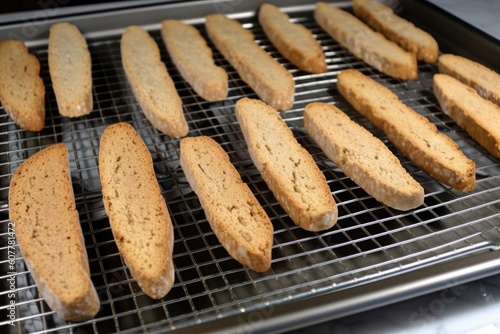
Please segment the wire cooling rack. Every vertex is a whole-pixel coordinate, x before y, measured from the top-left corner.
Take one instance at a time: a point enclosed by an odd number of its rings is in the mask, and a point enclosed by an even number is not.
[[[209,41],[203,25],[197,25],[213,50],[216,63],[224,68],[229,76],[229,97],[222,102],[207,102],[201,99],[181,77],[167,54],[158,29],[149,31],[159,45],[162,57],[181,97],[191,136],[208,135],[220,143],[269,216],[274,226],[274,239],[271,270],[259,274],[240,265],[227,254],[210,228],[196,195],[189,186],[179,165],[179,140],[168,137],[153,128],[141,112],[128,84],[121,65],[119,35],[88,41],[92,59],[94,111],[86,117],[70,119],[59,116],[48,70],[46,45],[30,49],[40,59],[42,76],[46,87],[46,126],[41,133],[27,132],[18,128],[4,112],[0,112],[0,178],[1,310],[16,315],[11,327],[8,318],[0,318],[0,324],[16,333],[108,333],[112,332],[133,333],[166,332],[202,324],[236,315],[244,315],[249,322],[254,311],[260,309],[259,316],[271,316],[277,306],[327,293],[348,289],[475,252],[497,248],[500,243],[500,162],[482,148],[441,111],[432,92],[432,75],[438,71],[435,65],[420,64],[418,81],[403,81],[392,79],[369,67],[333,40],[314,22],[311,11],[293,12],[290,18],[311,30],[322,45],[328,64],[328,73],[312,75],[298,70],[279,54],[266,37],[254,16],[239,19],[246,29],[251,30],[259,44],[293,74],[296,86],[295,103],[292,109],[281,114],[299,142],[311,153],[326,178],[339,209],[339,223],[329,230],[317,233],[305,231],[294,224],[279,205],[251,162],[240,128],[234,116],[234,104],[242,97],[257,97]],[[40,295],[24,263],[8,219],[8,190],[11,175],[25,159],[48,145],[63,142],[70,151],[71,175],[90,265],[91,276],[101,301],[101,308],[95,319],[82,323],[66,323],[50,310]],[[105,127],[116,122],[131,123],[144,140],[152,156],[158,180],[170,211],[175,233],[174,255],[175,283],[169,294],[161,300],[152,300],[143,293],[131,276],[118,251],[103,206],[98,171],[99,139]],[[434,180],[402,155],[383,134],[349,106],[336,89],[338,71],[354,67],[394,91],[402,101],[433,122],[439,130],[451,137],[476,164],[477,185],[474,192],[467,194],[456,191]],[[379,203],[343,174],[305,133],[302,118],[305,106],[312,101],[323,101],[337,106],[383,141],[425,190],[425,203],[420,208],[405,212],[395,210]],[[11,294],[15,294],[15,307],[10,306]],[[16,253],[9,253],[11,243]]]

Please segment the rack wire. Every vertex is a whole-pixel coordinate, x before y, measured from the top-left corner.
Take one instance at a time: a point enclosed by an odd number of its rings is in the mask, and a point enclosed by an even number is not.
[[[3,111],[0,115],[0,209],[1,270],[0,309],[8,313],[9,293],[14,292],[16,298],[14,326],[8,326],[9,320],[0,319],[0,324],[20,333],[150,333],[184,328],[235,315],[252,316],[252,311],[259,310],[261,316],[271,316],[276,306],[328,292],[355,288],[359,285],[487,249],[497,249],[500,242],[500,164],[441,111],[432,92],[432,75],[438,71],[435,65],[420,64],[418,81],[401,81],[390,78],[371,68],[333,40],[314,22],[311,11],[290,14],[293,21],[303,24],[316,35],[327,57],[328,73],[309,74],[299,70],[282,57],[270,43],[255,18],[243,18],[239,21],[255,35],[257,42],[293,74],[296,86],[295,105],[281,115],[299,142],[311,153],[326,178],[338,206],[339,218],[337,226],[319,233],[305,231],[294,224],[277,202],[251,161],[240,129],[234,115],[234,105],[240,97],[257,97],[210,42],[202,25],[197,26],[213,50],[216,63],[224,68],[229,76],[229,97],[222,102],[207,102],[201,99],[181,77],[167,54],[158,30],[149,31],[159,45],[162,57],[181,97],[191,136],[208,135],[220,143],[269,216],[274,226],[274,239],[271,270],[259,274],[240,265],[227,254],[210,228],[196,195],[189,186],[179,165],[179,140],[168,137],[153,128],[141,112],[129,86],[121,66],[119,37],[89,40],[92,62],[94,111],[88,116],[70,119],[59,116],[48,70],[46,45],[31,50],[40,60],[42,77],[46,86],[46,127],[39,133],[27,132],[18,128]],[[44,147],[59,142],[65,143],[70,152],[71,175],[91,270],[91,277],[100,298],[101,308],[95,319],[81,323],[66,323],[50,310],[39,294],[15,242],[15,270],[9,270],[8,241],[11,234],[8,216],[8,189],[12,173],[27,158]],[[152,300],[143,293],[131,276],[118,251],[103,206],[98,171],[99,139],[105,127],[116,122],[127,122],[133,125],[145,142],[152,156],[157,177],[170,212],[175,232],[174,259],[176,278],[171,292],[161,300]],[[439,130],[451,137],[476,164],[477,186],[471,194],[458,192],[434,180],[400,153],[380,131],[350,107],[335,88],[338,72],[348,68],[355,68],[394,91],[402,101],[433,122]],[[374,200],[332,163],[304,131],[302,116],[305,106],[314,100],[334,104],[383,141],[425,190],[425,203],[421,207],[405,212],[394,210]],[[15,291],[10,290],[7,278],[15,276]]]

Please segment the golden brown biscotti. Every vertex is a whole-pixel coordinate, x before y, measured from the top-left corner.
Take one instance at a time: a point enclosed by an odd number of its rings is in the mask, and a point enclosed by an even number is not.
[[[182,102],[177,92],[174,84],[165,66],[160,57],[160,51],[157,44],[143,28],[136,26],[130,26],[124,32],[121,39],[121,55],[122,61],[127,78],[138,102],[144,114],[154,127],[160,131],[172,137],[184,137],[188,132],[188,125],[184,116],[183,111]]]
[[[173,249],[173,229],[169,214],[156,177],[151,156],[148,149],[133,127],[126,123],[117,123],[107,127],[104,131],[100,141],[99,162],[99,170],[105,209],[107,213],[114,238],[119,250],[133,277],[144,292],[152,298],[159,299],[165,296],[170,290],[174,282],[174,270],[172,257]]]
[[[48,58],[49,70],[52,83],[57,102],[59,112],[62,116],[71,117],[77,117],[89,114],[93,108],[92,85],[91,56],[85,39],[79,30],[76,26],[68,23],[56,23],[50,27],[50,31],[48,49]]]
[[[304,122],[306,131],[333,162],[349,177],[377,200],[393,208],[400,210],[409,210],[424,204],[424,189],[411,177],[391,151],[377,138],[373,136],[370,132],[352,120],[338,108],[327,103],[315,102],[307,105],[304,114]]]
[[[227,74],[223,68],[215,65],[211,49],[207,45],[207,43],[196,28],[188,24],[175,20],[164,20],[162,23],[162,28],[161,32],[164,43],[172,60],[183,77],[193,88],[196,93],[204,99],[208,101],[217,101],[225,99],[228,93],[228,78]]]
[[[209,37],[224,57],[237,71],[242,80],[247,83],[262,100],[269,104],[274,108],[281,111],[290,109],[293,106],[295,86],[293,77],[281,64],[255,43],[253,34],[242,26],[238,21],[228,18],[221,14],[214,14],[206,16],[206,28]]]
[[[433,80],[433,87],[434,93],[443,111],[453,119],[458,125],[464,129],[478,142],[496,157],[500,158],[500,107],[490,101],[483,99],[475,90],[452,77],[445,74],[435,74]]]
[[[274,5],[265,3],[260,6],[258,17],[264,31],[269,39],[282,55],[299,68],[305,71],[313,73],[322,73],[327,71],[327,67],[324,53],[321,46],[310,31],[301,24],[290,22],[289,16]]]
[[[45,124],[45,87],[42,79],[39,74],[40,72],[40,64],[36,56],[30,54],[23,41],[7,40],[5,41],[0,41],[0,79],[0,100],[6,112],[18,126],[24,129],[32,131],[39,131],[43,129]]]
[[[444,54],[439,57],[438,67],[440,72],[454,77],[465,84],[470,86],[477,91],[480,96],[491,101],[499,106],[500,106],[500,74],[499,74],[485,66],[464,57],[450,54]]]
[[[217,142],[206,136],[184,138],[180,145],[180,163],[190,185],[199,198],[209,223],[217,238],[232,257],[242,264],[258,272],[263,272],[269,270],[271,263],[271,254],[273,239],[273,226],[265,212],[249,188],[241,179],[240,175],[231,163],[227,154]]]
[[[249,150],[250,157],[279,203],[296,224],[309,231],[319,231],[329,229],[336,223],[338,216],[338,211],[325,177],[318,167],[310,154],[298,143],[293,134],[281,117],[272,107],[259,100],[243,98],[236,103],[235,112]]]
[[[99,299],[91,279],[87,254],[75,201],[70,175],[68,150],[64,144],[55,144],[36,153],[21,164],[12,177],[9,193],[9,217],[15,227],[16,236],[25,262],[35,282],[40,293],[50,307],[62,319],[68,321],[85,321],[93,318],[100,309]]]
[[[353,8],[355,15],[365,22],[369,26],[376,31],[380,32],[388,39],[396,43],[407,51],[415,54],[417,59],[429,63],[435,63],[438,58],[439,49],[438,44],[434,38],[428,33],[417,27],[412,23],[395,14],[392,9],[382,3],[371,0],[353,0]]]
[[[396,95],[387,88],[356,70],[350,68],[339,73],[337,87],[339,91],[355,109],[383,131],[388,138],[401,152],[436,179],[458,190],[469,192],[475,188],[475,163],[466,157],[455,142],[447,136],[437,130],[436,126],[423,116],[419,114],[401,102]]]
[[[414,54],[407,52],[395,43],[388,40],[381,34],[374,31],[356,17],[341,9],[321,2],[316,4],[314,16],[317,23],[333,38],[349,50],[357,57],[363,60],[369,65],[386,74],[395,78],[416,80],[418,76],[417,60]]]

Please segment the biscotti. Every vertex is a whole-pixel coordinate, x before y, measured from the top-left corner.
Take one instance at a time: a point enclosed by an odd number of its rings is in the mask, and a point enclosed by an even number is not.
[[[271,252],[273,240],[273,226],[265,212],[249,188],[241,179],[240,175],[231,163],[228,156],[218,143],[209,137],[202,136],[184,138],[180,144],[180,164],[190,185],[199,198],[209,223],[219,241],[232,257],[242,264],[258,272],[263,272],[269,269],[271,262]]]
[[[30,54],[23,41],[7,40],[0,42],[0,78],[0,100],[6,112],[18,126],[24,129],[32,131],[39,131],[43,129],[45,124],[45,87],[43,81],[40,76],[40,64],[38,60],[34,55]]]
[[[55,94],[59,112],[62,116],[71,117],[77,117],[89,114],[93,109],[91,58],[86,41],[77,27],[68,23],[56,23],[50,27],[50,31],[48,49],[48,58],[49,70],[53,89]]]
[[[274,46],[278,49],[281,54],[300,69],[313,73],[322,73],[327,71],[327,67],[324,53],[321,46],[310,31],[300,24],[290,22],[289,16],[273,5],[264,3],[260,7],[258,17],[261,25],[265,33]]]
[[[69,167],[69,155],[65,144],[55,144],[40,151],[29,158],[15,171],[10,184],[9,197],[9,217],[15,227],[16,235],[24,261],[32,276],[40,293],[48,305],[62,319],[68,321],[83,321],[92,319],[100,309],[99,299],[91,279],[87,254],[75,202]]]
[[[295,86],[293,77],[281,64],[255,43],[253,34],[242,26],[238,21],[228,18],[221,14],[214,14],[206,16],[206,27],[208,35],[214,44],[224,57],[237,71],[242,80],[248,84],[261,99],[276,109],[281,111],[290,109],[293,106]]]
[[[350,68],[339,73],[337,87],[339,91],[355,109],[383,131],[391,142],[420,167],[437,180],[452,187],[465,192],[471,192],[475,187],[475,163],[466,157],[455,142],[447,136],[437,131],[437,127],[424,117],[402,103],[395,94],[387,88],[356,70]]]
[[[188,125],[183,113],[182,102],[177,92],[174,84],[165,66],[160,57],[160,51],[154,39],[150,37],[147,31],[137,26],[130,26],[124,32],[121,39],[121,58],[128,81],[141,108],[146,117],[156,129],[172,137],[184,137],[188,132]]]
[[[500,107],[500,74],[499,74],[485,66],[466,58],[460,56],[449,54],[444,54],[439,57],[438,67],[440,72],[454,77],[465,84],[470,86],[477,91],[480,96],[491,101]]]
[[[349,50],[357,57],[363,60],[369,65],[386,74],[395,78],[416,80],[418,76],[417,61],[415,55],[406,51],[393,42],[389,41],[381,34],[374,31],[356,17],[341,9],[327,4],[319,2],[316,6],[314,17],[317,23],[333,38]]]
[[[464,129],[478,142],[496,157],[500,158],[500,107],[490,101],[483,99],[475,90],[452,77],[445,74],[435,74],[433,80],[433,87],[434,93],[443,111],[453,119],[458,125]]]
[[[410,210],[423,204],[424,198],[424,189],[411,177],[391,151],[377,138],[364,128],[353,121],[337,107],[325,103],[315,102],[307,105],[304,114],[304,124],[307,132],[331,160],[349,177],[377,200],[393,208],[400,210]]]
[[[429,63],[435,63],[438,58],[439,49],[438,44],[434,38],[428,33],[418,28],[412,23],[395,14],[392,9],[382,3],[371,0],[353,0],[353,8],[355,15],[365,22],[369,26],[376,31],[380,32],[388,39],[394,42],[407,51],[415,54],[417,59]]]
[[[170,290],[174,282],[174,270],[172,258],[173,248],[173,229],[169,214],[156,177],[151,156],[147,147],[132,126],[126,123],[117,123],[107,127],[104,131],[100,141],[99,162],[99,169],[104,205],[107,213],[114,238],[119,250],[133,277],[144,292],[152,298],[159,299],[165,296]]]
[[[227,74],[223,68],[215,65],[213,58],[212,51],[207,45],[207,43],[196,28],[192,26],[176,20],[164,20],[162,23],[162,28],[161,32],[164,43],[173,62],[183,77],[193,88],[196,93],[204,99],[208,101],[217,101],[225,99],[228,93],[228,78]]]
[[[235,112],[249,150],[250,157],[277,200],[290,217],[296,224],[309,231],[319,231],[329,229],[336,223],[338,216],[338,211],[329,187],[324,176],[309,153],[299,144],[286,124],[274,109],[260,100],[241,98],[236,104]]]

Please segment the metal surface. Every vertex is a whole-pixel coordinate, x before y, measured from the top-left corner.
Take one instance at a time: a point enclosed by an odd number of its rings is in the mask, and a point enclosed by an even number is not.
[[[166,53],[156,22],[151,22],[151,34],[159,44],[162,56],[181,96],[190,129],[189,136],[208,135],[220,143],[271,219],[274,226],[273,262],[270,271],[260,274],[245,268],[229,257],[212,232],[197,198],[187,183],[179,164],[179,140],[161,134],[145,119],[130,89],[121,66],[118,31],[88,32],[90,51],[92,55],[94,110],[90,115],[74,120],[59,116],[48,72],[47,49],[42,40],[32,41],[31,50],[41,61],[41,74],[46,85],[46,128],[38,134],[20,130],[2,110],[0,114],[0,210],[1,272],[0,309],[10,314],[10,300],[15,300],[13,327],[7,318],[0,319],[0,324],[16,333],[35,332],[105,333],[113,332],[134,333],[231,329],[240,332],[271,330],[275,331],[316,322],[388,303],[441,287],[484,276],[500,271],[497,252],[500,242],[500,162],[472,139],[441,111],[432,92],[432,76],[437,70],[435,65],[419,64],[419,81],[401,81],[390,78],[369,67],[328,36],[313,20],[311,7],[291,8],[291,18],[311,30],[322,44],[328,60],[328,73],[313,75],[297,70],[272,47],[252,13],[238,15],[239,6],[232,6],[232,12],[256,37],[256,41],[292,73],[296,84],[295,104],[292,109],[281,114],[299,142],[310,152],[325,175],[339,210],[338,224],[328,231],[312,233],[295,226],[279,205],[251,162],[242,134],[234,116],[234,105],[240,97],[257,97],[211,44],[217,64],[224,67],[229,75],[229,97],[224,101],[213,103],[202,101],[180,76]],[[66,323],[55,315],[40,296],[25,266],[8,219],[8,187],[12,173],[25,159],[41,149],[56,142],[65,143],[69,150],[73,185],[90,264],[91,276],[101,301],[101,309],[94,320],[82,323]],[[152,155],[156,172],[173,221],[175,233],[174,258],[176,281],[170,293],[160,301],[152,300],[141,291],[120,257],[103,207],[97,166],[100,136],[106,126],[120,121],[131,123],[144,140]],[[402,101],[433,122],[439,130],[451,137],[476,164],[477,185],[474,192],[467,194],[456,191],[437,182],[407,159],[375,128],[348,105],[335,88],[338,72],[347,68],[356,68],[396,92]],[[304,107],[313,100],[333,103],[387,144],[404,166],[425,189],[425,205],[405,213],[378,203],[348,178],[325,156],[304,131],[302,118]],[[164,6],[162,14],[167,19],[170,7]],[[204,26],[197,24],[205,37]]]

